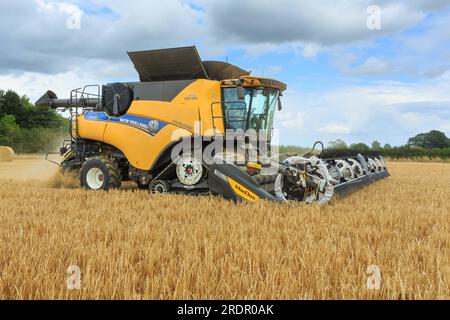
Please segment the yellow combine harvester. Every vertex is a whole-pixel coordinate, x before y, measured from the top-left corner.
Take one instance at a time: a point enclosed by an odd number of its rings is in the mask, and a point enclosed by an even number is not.
[[[120,187],[122,181],[134,181],[141,187],[157,193],[180,192],[192,194],[219,194],[228,199],[256,201],[260,200],[285,201],[328,202],[334,194],[344,195],[364,185],[388,176],[386,165],[380,156],[353,151],[341,152],[326,150],[319,154],[313,152],[302,157],[292,157],[280,163],[271,150],[273,120],[275,112],[282,109],[280,98],[287,87],[281,81],[252,76],[247,71],[227,63],[202,61],[195,47],[188,47],[128,53],[140,77],[140,82],[110,84],[103,86],[89,86],[71,91],[70,99],[59,99],[51,90],[36,102],[36,106],[69,111],[71,120],[71,140],[66,142],[60,153],[64,157],[61,166],[66,170],[79,170],[81,186],[93,190],[107,190]]]

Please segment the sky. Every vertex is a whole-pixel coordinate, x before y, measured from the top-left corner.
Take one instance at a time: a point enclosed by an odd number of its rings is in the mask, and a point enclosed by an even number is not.
[[[276,116],[275,128],[279,130],[280,144],[308,146],[318,140],[326,142],[342,139],[348,143],[363,142],[369,144],[376,140],[384,144],[401,145],[414,135],[436,129],[450,135],[450,0],[323,0],[319,1],[291,0],[272,1],[267,0],[225,1],[203,0],[169,0],[159,1],[137,0],[73,0],[62,2],[39,0],[1,0],[0,5],[0,90],[12,89],[34,101],[50,88],[61,97],[67,96],[71,89],[90,84],[138,80],[138,76],[127,56],[126,51],[143,50],[196,45],[204,60],[225,60],[251,71],[255,75],[275,78],[289,84],[283,98],[283,111]]]

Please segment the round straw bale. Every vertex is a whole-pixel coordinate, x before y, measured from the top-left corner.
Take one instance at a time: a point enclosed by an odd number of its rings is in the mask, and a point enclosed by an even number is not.
[[[0,162],[12,162],[14,158],[15,154],[13,149],[9,147],[1,146],[0,147]]]

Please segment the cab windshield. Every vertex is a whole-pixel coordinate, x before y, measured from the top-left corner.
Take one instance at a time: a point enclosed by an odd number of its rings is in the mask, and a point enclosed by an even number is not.
[[[246,130],[253,129],[257,131],[264,130],[268,133],[271,132],[273,125],[273,120],[279,96],[279,91],[271,88],[244,88],[245,96],[244,100],[239,100],[237,90],[234,86],[230,88],[223,88],[224,113],[226,128],[235,130],[240,129]]]

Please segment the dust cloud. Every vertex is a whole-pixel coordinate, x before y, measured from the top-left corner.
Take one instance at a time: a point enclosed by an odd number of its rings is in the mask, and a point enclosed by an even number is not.
[[[78,177],[79,172],[78,171],[66,172],[62,172],[62,170],[60,170],[54,174],[51,178],[47,180],[47,186],[51,188],[58,189],[75,189],[80,187],[80,183]]]
[[[70,189],[79,187],[79,181],[77,177],[77,173],[63,173],[60,167],[57,165],[45,160],[45,156],[37,155],[28,155],[26,156],[17,156],[13,162],[0,162],[0,180],[8,180],[16,182],[37,182],[51,188],[68,188]]]

